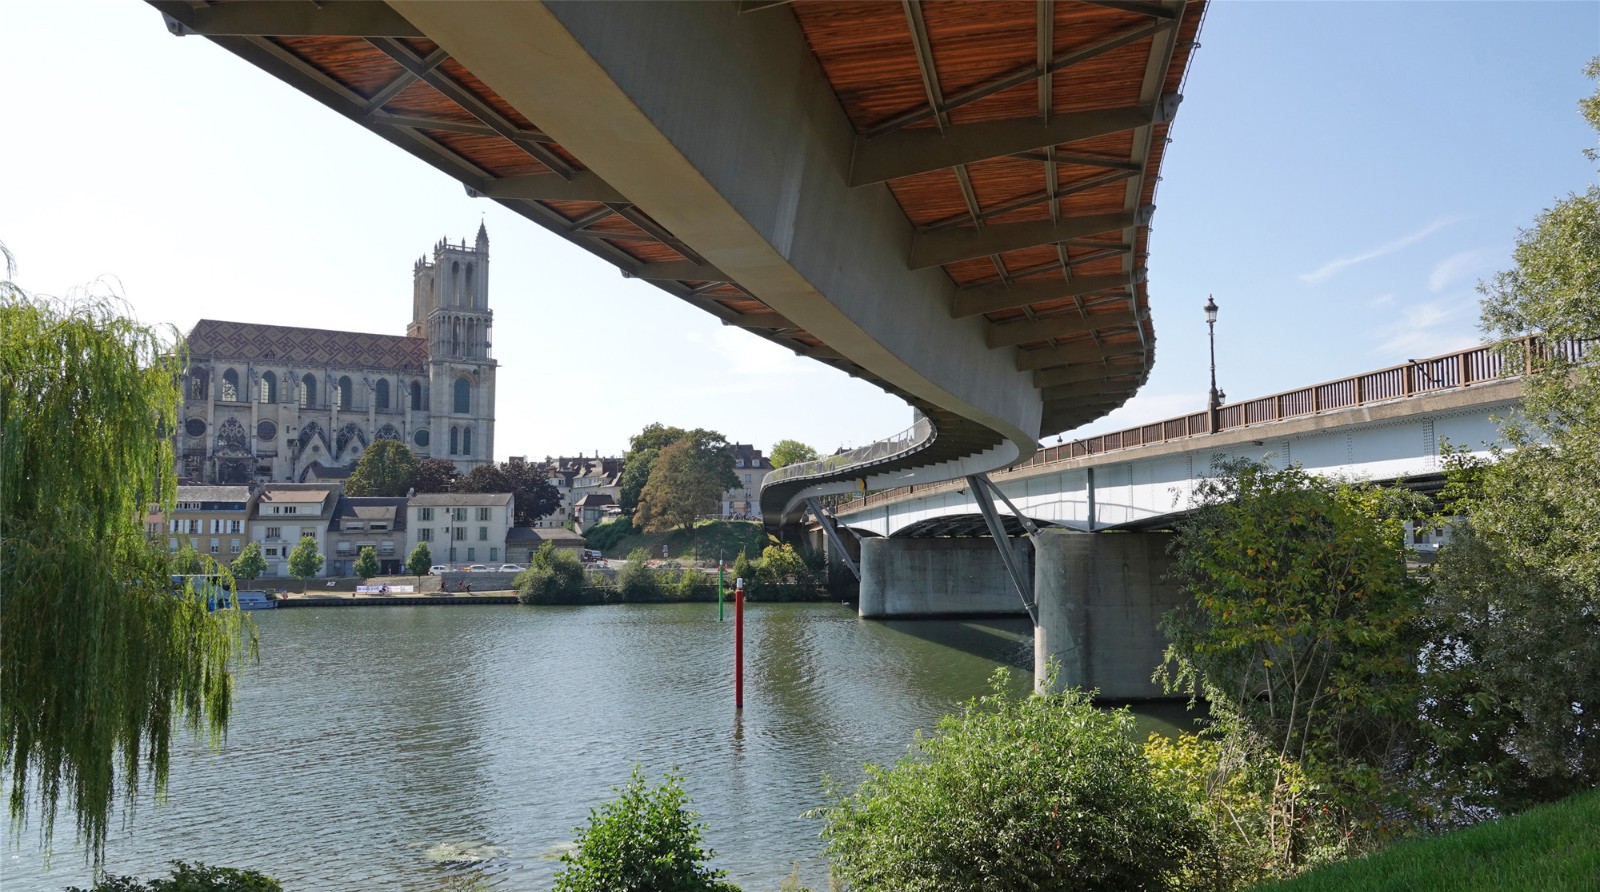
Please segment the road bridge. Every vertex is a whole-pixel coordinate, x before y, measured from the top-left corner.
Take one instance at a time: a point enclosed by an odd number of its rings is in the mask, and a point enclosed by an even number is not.
[[[1160,695],[1148,679],[1166,645],[1156,628],[1160,615],[1183,602],[1183,593],[1167,580],[1169,528],[1190,509],[1196,486],[1229,459],[1250,459],[1284,467],[1295,463],[1314,473],[1435,487],[1441,480],[1443,444],[1482,456],[1501,440],[1500,422],[1520,404],[1521,378],[1508,375],[1551,348],[1576,361],[1585,357],[1585,343],[1544,344],[1528,338],[1509,351],[1488,345],[1225,406],[1213,432],[1205,412],[1055,446],[1003,471],[935,484],[898,487],[816,511],[836,550],[860,559],[861,616],[874,617],[1026,612],[1036,621],[1036,671],[1052,658],[1061,662],[1064,678],[1118,700]],[[836,521],[849,535],[828,529]]]
[[[1119,406],[1144,382],[1155,354],[1144,271],[1160,166],[1205,0],[950,0],[946,2],[523,2],[150,0],[173,34],[208,38],[492,200],[705,312],[901,396],[918,414],[912,434],[883,445],[858,461],[793,470],[763,490],[763,513],[780,524],[811,496],[853,487],[857,478],[930,481],[986,472],[1030,459],[1039,439],[1075,428]]]

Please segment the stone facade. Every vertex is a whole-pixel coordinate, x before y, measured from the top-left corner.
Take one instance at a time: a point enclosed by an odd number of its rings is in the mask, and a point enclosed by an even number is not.
[[[394,439],[406,443],[419,457],[451,459],[462,473],[493,460],[496,361],[490,355],[492,312],[488,307],[488,236],[481,225],[474,245],[436,243],[432,260],[419,259],[414,266],[413,317],[404,336],[322,330],[312,328],[201,320],[188,335],[183,406],[175,443],[180,480],[215,485],[307,481],[343,477],[375,440]]]

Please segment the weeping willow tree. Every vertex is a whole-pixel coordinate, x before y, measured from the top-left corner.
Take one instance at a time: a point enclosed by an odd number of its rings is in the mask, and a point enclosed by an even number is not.
[[[174,430],[181,398],[172,356],[177,342],[122,315],[119,303],[100,298],[58,300],[33,297],[14,285],[13,258],[5,251],[6,276],[0,285],[0,574],[0,716],[13,838],[35,821],[48,853],[59,813],[72,813],[86,859],[102,862],[111,814],[119,792],[131,806],[143,782],[164,793],[173,731],[185,726],[220,744],[231,703],[230,660],[255,642],[235,609],[208,613],[203,592],[170,590],[171,560],[160,543],[147,539],[142,522],[152,505],[170,513],[176,497],[173,450],[163,432]]]

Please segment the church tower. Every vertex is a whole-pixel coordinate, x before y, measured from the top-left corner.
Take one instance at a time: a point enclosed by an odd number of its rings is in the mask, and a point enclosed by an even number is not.
[[[414,267],[413,316],[406,335],[425,338],[428,343],[430,457],[449,459],[463,472],[494,460],[493,441],[496,361],[491,356],[492,312],[487,305],[489,244],[485,226],[481,223],[473,245],[437,242],[431,260],[419,258]]]

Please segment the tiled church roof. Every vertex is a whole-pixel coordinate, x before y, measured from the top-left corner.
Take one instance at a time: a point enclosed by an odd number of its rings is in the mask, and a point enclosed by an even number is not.
[[[422,368],[427,362],[427,340],[422,338],[201,319],[188,335],[188,347],[191,355],[293,364],[334,365],[375,368]]]

